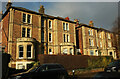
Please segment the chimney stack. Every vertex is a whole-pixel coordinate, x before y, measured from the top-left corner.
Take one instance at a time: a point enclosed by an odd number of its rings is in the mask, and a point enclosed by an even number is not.
[[[6,10],[7,9],[10,7],[11,7],[12,4],[10,0],[9,0],[6,6]]]
[[[79,20],[78,19],[74,19],[74,23],[75,21],[78,25],[79,24]]]
[[[74,19],[74,22],[76,22],[75,28],[76,27],[80,26],[79,25],[79,20],[78,19]]]
[[[45,9],[43,5],[40,5],[39,13],[44,14],[44,11]]]
[[[95,26],[94,25],[93,21],[89,21],[89,26],[91,27]]]

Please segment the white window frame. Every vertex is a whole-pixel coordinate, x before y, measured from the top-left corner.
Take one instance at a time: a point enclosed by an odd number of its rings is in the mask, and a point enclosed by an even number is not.
[[[19,59],[23,59],[24,55],[24,46],[23,45],[19,45],[18,48],[19,48],[18,53],[19,53],[18,56]],[[23,57],[20,57],[20,47],[23,47]]]
[[[94,46],[94,43],[93,39],[89,39],[89,44],[90,46]]]
[[[63,48],[63,54],[67,54],[66,55],[68,54],[68,49],[67,48]]]
[[[52,20],[47,21],[49,22],[48,25],[49,23],[49,29],[52,29]],[[50,21],[51,23],[51,27],[50,25]]]
[[[63,29],[65,32],[66,28],[66,24],[67,23],[63,22]],[[64,26],[64,24],[65,24],[65,25]]]
[[[69,23],[64,24],[66,25],[66,30],[69,31]]]
[[[109,32],[108,34],[108,39],[111,39]]]
[[[27,13],[22,13],[22,22],[25,23],[31,24],[32,22],[32,15]],[[26,15],[25,22],[23,22],[23,14],[25,14]],[[28,23],[28,15],[30,15],[30,23]]]
[[[69,31],[69,23],[65,22],[63,22],[62,25],[62,27],[65,23],[65,26],[63,28],[64,31]]]
[[[49,48],[49,54],[51,54],[52,56],[53,53],[51,48]],[[51,53],[50,51],[51,49]]]
[[[28,31],[26,30],[30,29],[30,36],[28,38],[32,37],[32,29],[29,27],[24,27],[23,25],[21,32],[21,37],[24,37],[22,36],[23,28],[25,28],[25,37],[27,37],[27,33]]]
[[[70,54],[73,55],[73,48],[70,48]]]

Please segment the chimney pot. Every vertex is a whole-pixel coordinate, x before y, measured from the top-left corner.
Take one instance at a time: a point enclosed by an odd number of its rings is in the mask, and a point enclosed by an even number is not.
[[[44,11],[45,9],[43,5],[40,5],[39,13],[45,14],[44,13]]]

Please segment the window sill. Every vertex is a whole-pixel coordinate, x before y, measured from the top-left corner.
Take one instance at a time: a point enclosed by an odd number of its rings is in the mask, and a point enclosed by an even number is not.
[[[32,25],[32,23],[22,22],[24,24],[28,25]]]
[[[18,59],[25,59],[23,57],[19,57]]]
[[[34,59],[31,57],[27,57],[27,59]]]

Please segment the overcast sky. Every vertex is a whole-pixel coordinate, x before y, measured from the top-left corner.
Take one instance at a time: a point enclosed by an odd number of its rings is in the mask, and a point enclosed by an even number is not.
[[[13,6],[20,7],[22,7],[38,12],[40,5],[40,4],[44,5],[45,9],[45,13],[50,15],[64,17],[62,18],[68,17],[71,19],[69,20],[79,19],[81,24],[82,23],[88,24],[90,20],[93,20],[95,27],[100,27],[104,28],[108,30],[112,30],[111,29],[113,25],[113,23],[118,16],[118,2],[15,2],[14,1]],[[4,2],[2,3],[3,9],[1,10],[5,11],[5,7],[6,3]]]

